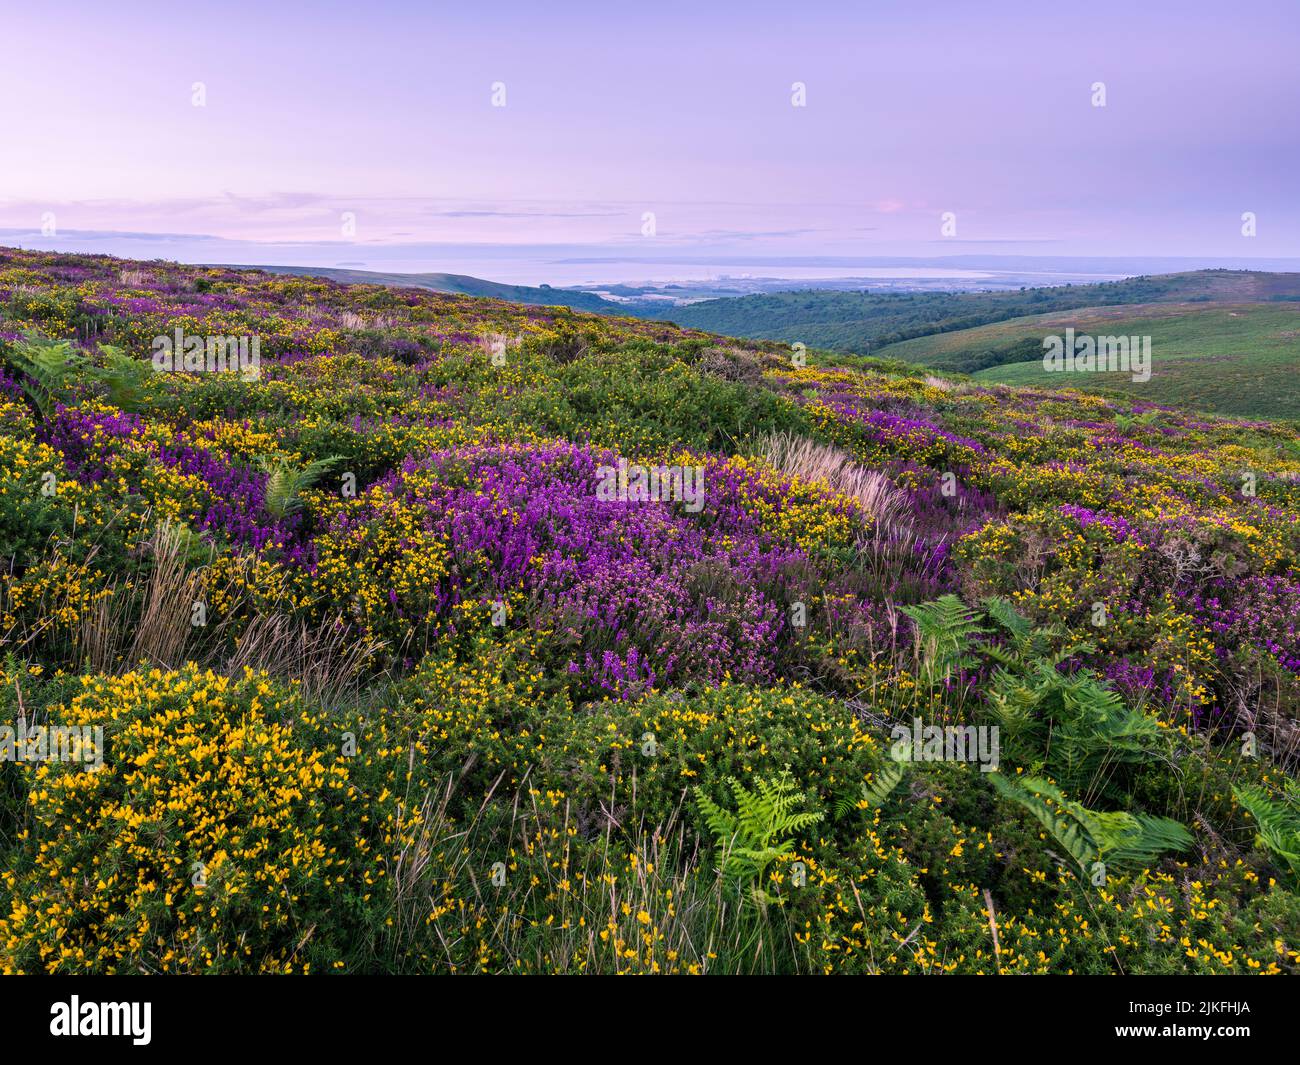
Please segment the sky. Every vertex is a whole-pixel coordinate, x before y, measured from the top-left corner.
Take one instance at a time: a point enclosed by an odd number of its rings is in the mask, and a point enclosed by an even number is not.
[[[816,263],[883,256],[1023,255],[1288,257],[1300,255],[1300,4],[1293,0],[1047,3],[587,3],[265,3],[3,3],[0,87],[0,243],[220,261],[382,264],[406,259],[455,273],[497,263],[501,281],[517,261]],[[1255,236],[1242,234],[1245,213],[1253,214]]]

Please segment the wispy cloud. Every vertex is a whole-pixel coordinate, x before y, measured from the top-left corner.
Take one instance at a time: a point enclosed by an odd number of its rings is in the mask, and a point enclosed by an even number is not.
[[[653,214],[655,240],[677,247],[743,246],[773,253],[932,252],[942,212],[956,213],[962,242],[1030,248],[1048,241],[1075,254],[1197,253],[1275,255],[1300,252],[1299,141],[1294,135],[1294,103],[1300,96],[1300,27],[1292,0],[1237,0],[1228,19],[1219,0],[1184,0],[1176,7],[1092,0],[1085,17],[1072,7],[1019,0],[977,7],[949,1],[806,4],[794,19],[773,0],[757,0],[743,20],[726,6],[694,5],[688,18],[647,19],[636,7],[546,9],[520,0],[497,0],[492,21],[471,8],[380,0],[383,17],[360,19],[345,5],[319,5],[307,21],[291,6],[229,0],[216,20],[204,6],[157,4],[158,18],[124,18],[108,4],[69,0],[51,60],[49,14],[38,4],[6,10],[0,92],[23,103],[5,112],[5,163],[0,175],[0,226],[36,226],[51,211],[62,230],[204,234],[230,240],[316,242],[344,238],[342,215],[352,216],[356,242],[636,246]],[[122,68],[127,53],[170,57],[162,68]],[[1243,244],[1242,212],[1257,216],[1256,236]],[[1093,106],[1093,84],[1108,83],[1106,107]],[[789,86],[806,83],[806,106],[794,106]],[[191,84],[205,83],[203,106],[193,106]]]

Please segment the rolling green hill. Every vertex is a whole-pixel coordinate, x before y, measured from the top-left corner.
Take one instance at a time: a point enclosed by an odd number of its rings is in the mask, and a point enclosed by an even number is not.
[[[627,308],[590,293],[554,288],[548,285],[530,286],[503,284],[465,275],[445,273],[394,273],[344,268],[285,266],[260,266],[256,268],[272,273],[321,277],[343,283],[362,284],[380,284],[401,287],[421,288],[442,293],[495,298],[528,305],[559,306],[597,313],[627,315]]]
[[[1154,402],[1210,412],[1269,418],[1300,418],[1300,386],[1296,385],[1300,361],[1300,306],[1288,303],[1215,303],[1203,304],[1184,303],[1092,308],[1019,318],[979,328],[931,336],[892,345],[879,352],[880,356],[941,369],[972,373],[981,381],[1096,391],[1116,390]],[[1070,326],[1079,334],[1151,337],[1152,369],[1150,381],[1136,382],[1123,373],[1065,374],[1043,370],[1043,337],[1062,333]]]
[[[1210,270],[1133,278],[1116,282],[979,293],[878,293],[815,290],[719,299],[666,310],[661,302],[638,312],[647,317],[667,316],[678,325],[742,337],[804,343],[830,352],[867,354],[944,371],[976,374],[988,381],[1101,391],[1115,388],[1154,401],[1200,410],[1256,417],[1300,418],[1300,389],[1293,384],[1300,361],[1300,274],[1231,270]],[[442,273],[402,274],[340,268],[266,267],[267,272],[320,277],[343,283],[383,284],[626,316],[638,313],[636,306],[614,303],[591,293],[497,283],[465,275]],[[1155,365],[1151,381],[1137,384],[1116,374],[1052,374],[1042,370],[1043,337],[1069,328],[1099,335],[1151,335]]]
[[[795,342],[833,351],[877,354],[880,348],[913,338],[959,331],[1029,315],[1096,306],[1165,303],[1300,301],[1300,274],[1229,270],[1207,270],[1183,273],[1141,277],[1089,285],[1069,285],[1004,292],[948,293],[889,293],[808,290],[705,301],[675,309],[665,316],[680,325],[737,336]]]

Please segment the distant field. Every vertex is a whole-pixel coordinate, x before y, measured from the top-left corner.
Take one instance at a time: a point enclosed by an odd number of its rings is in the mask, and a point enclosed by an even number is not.
[[[968,330],[925,337],[889,346],[876,352],[882,357],[943,369],[971,372],[979,381],[1096,391],[1115,390],[1165,404],[1211,412],[1263,418],[1300,418],[1300,305],[1281,303],[1202,304],[1192,303],[1093,308],[1024,317]],[[1079,334],[1152,336],[1152,375],[1149,382],[1135,383],[1126,374],[1065,374],[1045,372],[1042,365],[1042,338],[1072,326]]]
[[[1255,303],[1300,302],[1300,273],[1233,270],[1205,270],[1164,275],[1136,277],[1116,282],[1031,288],[1014,291],[949,293],[933,292],[917,293],[803,290],[711,300],[671,309],[653,308],[653,317],[665,316],[676,324],[734,336],[775,340],[845,353],[880,354],[883,349],[915,338],[955,333],[1028,316],[1096,307],[1194,303]]]

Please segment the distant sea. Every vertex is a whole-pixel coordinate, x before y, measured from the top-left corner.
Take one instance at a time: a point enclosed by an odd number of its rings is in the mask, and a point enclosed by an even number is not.
[[[32,230],[0,229],[0,245],[46,250],[89,252],[135,259],[164,259],[188,263],[331,267],[394,273],[453,273],[511,284],[602,289],[608,286],[657,287],[681,284],[694,289],[704,282],[723,282],[720,288],[769,292],[787,282],[823,287],[958,288],[996,288],[1103,281],[1141,274],[1166,273],[1211,267],[1300,271],[1300,259],[1230,259],[1222,257],[1059,257],[1015,255],[969,255],[930,257],[873,257],[704,254],[650,256],[588,245],[393,244],[332,242],[258,242],[189,235],[63,231],[50,238]]]

